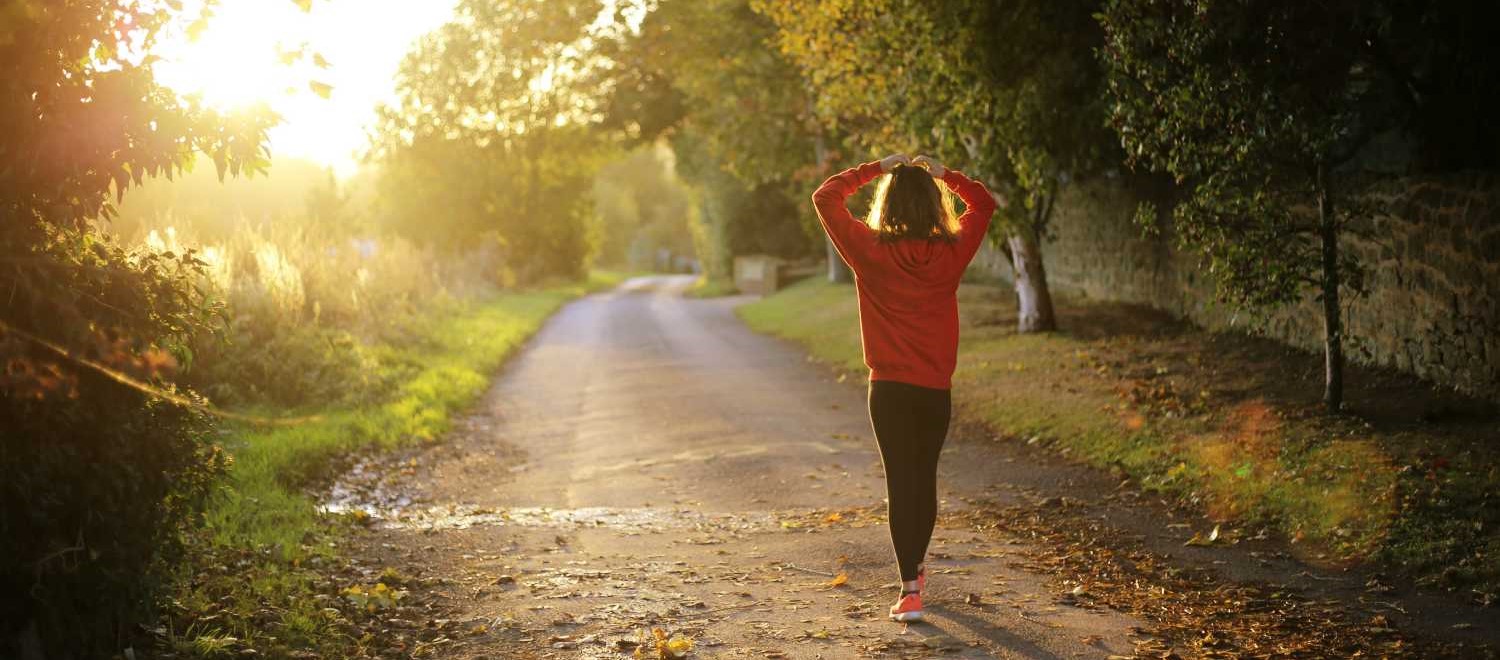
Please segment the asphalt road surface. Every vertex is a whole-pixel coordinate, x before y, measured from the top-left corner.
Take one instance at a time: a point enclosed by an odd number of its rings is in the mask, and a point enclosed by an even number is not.
[[[652,628],[693,640],[692,657],[850,658],[855,657],[1095,658],[1134,654],[1142,620],[1066,598],[1067,583],[1026,561],[1034,541],[982,530],[961,514],[980,500],[1025,502],[1062,493],[1087,500],[1108,492],[1114,482],[1099,474],[956,431],[941,463],[943,512],[931,551],[927,622],[908,626],[886,620],[897,579],[884,520],[884,487],[860,384],[844,382],[785,342],[750,332],[732,312],[741,299],[692,300],[681,297],[689,276],[633,279],[617,290],[576,301],[561,310],[502,372],[484,401],[444,443],[413,461],[399,481],[400,501],[377,506],[379,556],[425,583],[455,632],[422,650],[427,657],[629,657]],[[1245,580],[1298,569],[1295,565],[1204,558]],[[1162,512],[1123,506],[1111,514],[1120,524],[1160,527]],[[1164,538],[1160,547],[1183,551],[1180,539]]]

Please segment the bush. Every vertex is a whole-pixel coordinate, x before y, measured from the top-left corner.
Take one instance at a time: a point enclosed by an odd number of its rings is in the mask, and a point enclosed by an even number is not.
[[[171,560],[180,528],[194,523],[214,475],[224,470],[225,459],[209,442],[211,428],[185,397],[167,394],[190,405],[165,404],[143,390],[164,388],[196,337],[214,334],[219,306],[193,285],[204,273],[193,253],[129,250],[91,230],[17,222],[0,225],[0,285],[8,292],[0,309],[0,514],[0,657],[17,657],[24,643],[56,657],[96,657],[125,635],[149,604],[164,563]]]
[[[76,398],[51,397],[38,400],[0,396],[0,557],[0,657],[19,657],[26,646],[46,649],[49,657],[96,657],[117,652],[137,621],[143,621],[180,550],[181,530],[201,524],[199,516],[214,479],[227,468],[225,455],[209,441],[212,428],[203,415],[188,408],[153,401],[100,375],[80,372]]]

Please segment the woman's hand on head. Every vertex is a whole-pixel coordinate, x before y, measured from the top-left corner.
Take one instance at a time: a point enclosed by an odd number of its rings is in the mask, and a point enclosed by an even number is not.
[[[889,172],[899,165],[912,165],[911,159],[904,154],[894,154],[884,158],[879,161],[882,172]]]
[[[912,160],[912,164],[926,168],[932,177],[940,179],[944,176],[947,170],[942,164],[927,156],[920,155]]]

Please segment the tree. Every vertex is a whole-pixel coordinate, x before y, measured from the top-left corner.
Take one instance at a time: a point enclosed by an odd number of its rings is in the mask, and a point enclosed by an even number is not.
[[[819,95],[819,114],[822,120],[874,151],[921,149],[934,151],[989,183],[1003,203],[994,229],[1012,263],[1020,308],[1018,327],[1022,332],[1053,330],[1055,319],[1040,252],[1061,180],[1088,175],[1109,162],[1114,151],[1104,129],[1100,69],[1090,52],[1103,38],[1091,17],[1092,3],[1057,3],[1040,0],[1006,3],[972,1],[933,3],[894,0],[858,3],[756,0],[755,7],[777,21],[780,48],[801,66]]]
[[[194,255],[127,250],[97,228],[112,217],[121,195],[148,177],[179,175],[205,154],[221,175],[260,172],[266,164],[265,135],[274,118],[263,109],[232,115],[218,113],[157,84],[150,50],[164,27],[183,16],[178,4],[126,0],[11,0],[0,7],[0,218],[0,396],[0,557],[0,656],[15,657],[40,650],[58,657],[107,657],[145,617],[155,585],[223,464],[195,407],[163,403],[163,395],[189,404],[190,394],[172,392],[170,380],[177,365],[189,363],[192,338],[216,330],[218,305],[197,285],[202,265]]]
[[[677,154],[678,172],[700,191],[696,222],[715,225],[699,227],[698,239],[723,242],[711,249],[700,244],[700,255],[711,274],[727,277],[728,257],[746,251],[765,251],[788,257],[805,255],[814,240],[824,240],[804,196],[819,176],[819,126],[810,119],[811,98],[797,70],[766,45],[776,27],[751,10],[746,0],[663,0],[654,4],[632,37],[622,42],[612,57],[617,63],[616,84],[611,105],[614,122],[639,140],[667,136]],[[843,265],[834,252],[831,263]]]
[[[0,85],[0,141],[0,287],[9,292],[0,319],[6,330],[40,336],[72,348],[95,342],[92,328],[122,328],[135,354],[163,341],[179,347],[196,327],[191,310],[204,302],[187,287],[162,286],[194,269],[192,255],[158,255],[154,266],[137,259],[93,229],[90,221],[115,217],[114,202],[146,177],[177,175],[192,166],[197,155],[208,154],[223,175],[262,172],[267,162],[265,134],[274,119],[264,107],[234,115],[225,115],[183,98],[154,82],[149,52],[160,29],[178,14],[169,9],[121,0],[74,0],[58,3],[8,3],[0,29],[0,58],[5,74]]]
[[[1284,3],[1271,0],[1110,0],[1100,18],[1108,42],[1101,52],[1113,101],[1110,118],[1132,165],[1169,173],[1185,188],[1185,196],[1169,216],[1179,244],[1198,253],[1225,301],[1253,310],[1295,302],[1310,288],[1323,303],[1325,370],[1324,401],[1331,412],[1340,409],[1343,397],[1343,330],[1341,296],[1362,290],[1361,266],[1340,244],[1353,221],[1369,212],[1340,171],[1373,136],[1397,123],[1399,87],[1368,59],[1376,32],[1368,22],[1373,4],[1354,0],[1312,3]],[[1154,224],[1154,210],[1146,206],[1140,221]]]
[[[593,189],[598,224],[595,229],[599,246],[598,260],[602,263],[627,266],[636,269],[653,267],[657,250],[665,250],[674,256],[694,254],[694,246],[688,222],[691,199],[686,185],[674,175],[671,150],[664,143],[638,147],[621,159],[603,167],[594,182]]]
[[[587,190],[608,146],[595,125],[602,119],[595,87],[604,64],[595,51],[595,41],[604,38],[593,26],[604,8],[599,0],[567,0],[543,3],[527,0],[465,1],[456,8],[456,19],[424,38],[405,60],[398,75],[399,102],[382,109],[371,156],[382,165],[381,189],[394,227],[416,239],[449,247],[471,245],[486,235],[496,240],[508,255],[512,272],[524,282],[551,275],[579,276],[589,252],[586,228],[591,211]],[[443,209],[443,215],[434,218],[433,209]]]

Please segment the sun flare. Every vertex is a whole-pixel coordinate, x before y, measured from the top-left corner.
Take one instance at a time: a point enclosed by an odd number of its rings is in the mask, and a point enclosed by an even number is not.
[[[319,0],[306,12],[291,0],[223,0],[213,6],[207,19],[195,25],[203,10],[201,0],[184,3],[183,21],[173,27],[152,52],[161,59],[154,67],[159,81],[183,95],[193,95],[212,107],[229,110],[265,104],[282,118],[269,137],[274,158],[304,158],[331,167],[344,176],[353,171],[376,105],[392,97],[396,69],[416,38],[452,17],[453,0]]]
[[[273,103],[286,95],[295,77],[303,72],[283,63],[279,57],[285,26],[299,18],[291,3],[247,0],[231,0],[216,9],[201,31],[190,37],[185,25],[171,34],[158,51],[163,59],[156,67],[157,78],[180,93],[196,95],[214,107],[231,108],[260,103]],[[188,16],[197,15],[198,11],[189,11]]]

